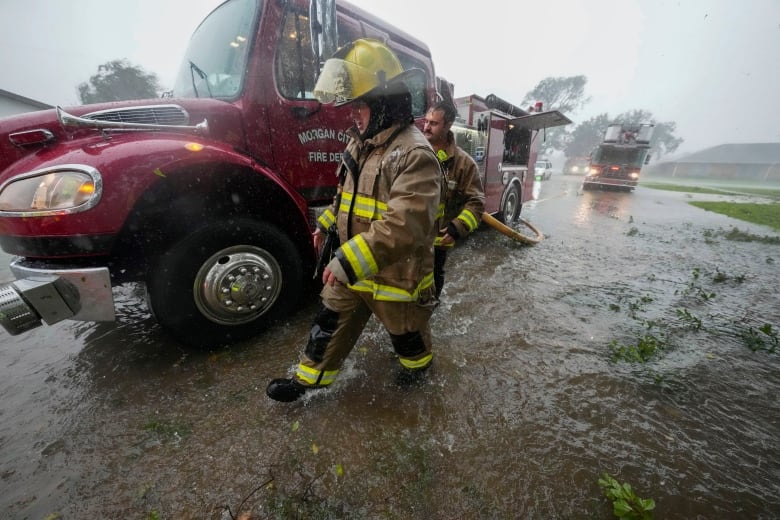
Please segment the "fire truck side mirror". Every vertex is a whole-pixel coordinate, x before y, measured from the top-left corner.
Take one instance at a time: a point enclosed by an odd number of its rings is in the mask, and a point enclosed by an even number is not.
[[[315,58],[321,64],[333,55],[337,49],[337,24],[335,0],[310,0],[309,6],[310,32],[310,40]]]

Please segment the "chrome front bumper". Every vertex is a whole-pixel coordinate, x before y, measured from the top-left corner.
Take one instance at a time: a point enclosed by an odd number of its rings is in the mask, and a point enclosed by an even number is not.
[[[613,186],[635,188],[638,184],[638,180],[619,179],[606,177],[586,177],[583,182],[587,184],[609,186]]]
[[[41,321],[50,325],[66,319],[81,321],[111,321],[115,320],[114,305],[109,271],[106,267],[98,268],[55,269],[35,267],[26,262],[24,258],[15,258],[8,267],[17,279],[11,283],[0,286],[0,323],[12,335],[16,335],[41,325]]]

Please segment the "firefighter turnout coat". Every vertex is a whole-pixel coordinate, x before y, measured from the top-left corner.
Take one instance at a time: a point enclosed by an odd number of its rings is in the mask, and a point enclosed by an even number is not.
[[[346,149],[340,169],[340,194],[335,198],[339,208],[332,206],[318,219],[318,227],[325,231],[335,222],[341,244],[329,266],[336,273],[336,261],[348,278],[348,287],[356,291],[372,293],[374,300],[413,302],[433,284],[433,246],[437,232],[443,186],[438,160],[426,139],[414,125],[394,125],[363,142],[353,128],[349,132],[351,139]]]
[[[446,197],[444,201],[444,213],[443,222],[451,236],[456,239],[466,237],[479,227],[485,207],[485,196],[477,165],[473,158],[455,143],[454,134],[450,131],[447,138],[447,144],[444,149],[447,158],[440,163],[445,174],[447,184]],[[436,245],[442,247],[448,247],[441,243],[441,235],[436,238]]]
[[[336,223],[340,244],[328,266],[343,284],[325,285],[322,291],[323,305],[315,320],[307,346],[296,371],[296,381],[306,386],[327,386],[334,381],[344,360],[353,347],[371,314],[375,314],[389,333],[400,364],[406,370],[424,370],[432,361],[430,325],[434,299],[433,274],[435,237],[438,229],[443,183],[438,160],[424,136],[414,125],[395,125],[364,141],[353,130],[339,172],[341,181],[335,203],[318,218],[318,228],[326,230]]]

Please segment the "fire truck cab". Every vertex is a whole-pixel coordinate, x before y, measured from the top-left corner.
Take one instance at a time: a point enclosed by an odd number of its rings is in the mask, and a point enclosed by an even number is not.
[[[617,123],[611,125],[606,129],[603,140],[591,153],[589,169],[582,186],[583,190],[596,189],[610,189],[626,191],[633,191],[638,183],[642,166],[648,163],[650,158],[650,144],[654,128],[654,124],[631,124]]]

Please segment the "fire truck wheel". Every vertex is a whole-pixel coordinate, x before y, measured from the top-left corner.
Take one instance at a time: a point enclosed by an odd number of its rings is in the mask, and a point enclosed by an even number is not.
[[[152,313],[164,330],[181,342],[192,347],[206,349],[232,343],[255,335],[276,319],[288,312],[303,289],[302,264],[298,251],[285,235],[270,225],[246,219],[216,222],[198,230],[174,245],[160,257],[147,278],[147,300]]]
[[[512,224],[517,220],[520,214],[521,206],[521,198],[519,188],[513,184],[509,186],[509,187],[503,201],[501,209],[501,220],[506,224]]]

